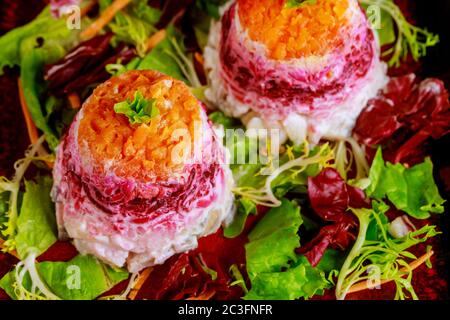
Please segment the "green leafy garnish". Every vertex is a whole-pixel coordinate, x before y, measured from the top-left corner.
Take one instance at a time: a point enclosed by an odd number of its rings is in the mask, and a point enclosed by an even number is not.
[[[127,70],[155,70],[175,78],[183,81],[190,86],[196,88],[201,86],[200,80],[199,80],[193,63],[192,54],[189,55],[184,44],[184,36],[172,25],[166,28],[166,37],[142,59],[138,58],[133,59],[127,66]]]
[[[36,263],[33,255],[31,255],[17,265],[16,268],[4,276],[0,281],[0,287],[5,290],[10,297],[14,299],[25,300],[61,299],[74,300],[89,300],[94,299],[120,282],[128,278],[129,274],[122,270],[110,267],[102,263],[92,256],[84,255],[79,255],[67,262],[46,262]]]
[[[391,16],[398,30],[397,37],[391,48],[383,52],[383,56],[391,57],[388,62],[390,66],[399,66],[402,59],[405,59],[408,55],[409,52],[415,61],[426,55],[427,49],[432,46],[435,46],[439,41],[439,36],[411,24],[407,20],[402,13],[399,7],[391,0],[359,0],[363,5],[370,6],[376,6],[386,13]],[[385,25],[389,26],[386,22],[387,18],[384,18]],[[389,31],[381,31],[385,33]]]
[[[236,187],[233,191],[239,196],[250,200],[257,204],[273,207],[281,205],[280,198],[289,192],[303,193],[306,192],[307,177],[317,175],[334,157],[333,153],[328,144],[324,144],[311,149],[306,145],[292,147],[288,146],[287,150],[284,155],[279,158],[279,167],[273,169],[270,160],[266,166],[260,163],[252,164],[232,164],[231,167],[236,183]],[[248,144],[248,140],[238,141],[234,147],[238,150],[243,150],[239,144],[244,143]],[[272,172],[267,175],[263,175],[262,172]]]
[[[245,280],[237,265],[236,264],[232,264],[229,270],[229,271],[231,275],[234,280],[230,285],[230,286],[234,286],[236,285],[240,286],[245,294],[249,293],[248,292],[248,288],[247,288]]]
[[[36,182],[28,181],[25,182],[25,190],[19,216],[17,220],[17,233],[15,240],[17,252],[20,258],[24,259],[28,254],[31,249],[38,255],[44,252],[53,244],[57,241],[57,235],[54,205],[51,199],[50,194],[53,182],[52,178],[48,177],[37,177]]]
[[[208,267],[203,258],[201,254],[199,254],[199,256],[197,258],[199,261],[201,267],[204,272],[210,276],[212,281],[214,281],[216,280],[218,275],[216,270],[215,272],[215,270]]]
[[[152,99],[148,100],[144,98],[141,92],[136,91],[133,101],[129,101],[129,100],[114,104],[114,111],[119,114],[123,114],[128,117],[130,124],[145,124],[150,123],[152,119],[156,117],[160,114],[159,110],[156,105],[156,99]]]
[[[328,287],[329,283],[325,278],[325,273],[317,268],[313,268],[304,256],[297,255],[294,250],[300,246],[300,239],[298,235],[298,229],[302,223],[299,206],[287,200],[283,200],[280,207],[271,209],[249,234],[249,242],[246,246],[247,271],[251,282],[251,288],[244,298],[249,300],[260,299],[289,299],[308,298],[316,294],[322,294],[324,289]]]
[[[45,107],[45,98],[46,84],[43,78],[43,69],[45,65],[53,63],[66,55],[68,51],[74,47],[78,41],[79,30],[72,30],[67,27],[66,18],[54,19],[51,15],[48,6],[40,15],[31,22],[21,27],[15,29],[9,32],[0,38],[0,75],[3,73],[3,66],[9,66],[20,65],[21,69],[21,83],[25,100],[34,123],[38,129],[45,133],[47,141],[52,149],[56,148],[59,142],[58,135],[56,127],[50,124],[48,120],[48,113]],[[82,20],[83,26],[86,22],[86,18]]]
[[[44,135],[26,151],[24,158],[17,161],[15,165],[15,172],[13,177],[10,181],[7,177],[0,177],[0,189],[1,201],[0,205],[1,209],[1,220],[3,224],[1,228],[1,236],[5,241],[3,245],[3,250],[8,252],[14,250],[16,247],[16,236],[18,232],[18,223],[20,208],[21,184],[26,172],[33,160],[40,160],[37,155],[40,148],[42,148],[42,144],[44,140]],[[46,210],[45,207],[40,209]]]
[[[440,195],[433,177],[433,165],[430,159],[426,158],[424,162],[415,166],[408,168],[400,164],[385,163],[382,156],[381,147],[377,152],[372,164],[369,175],[370,184],[366,190],[367,196],[376,199],[382,199],[387,198],[394,204],[397,209],[404,211],[414,218],[423,219],[430,217],[430,213],[441,213],[445,211],[443,205],[445,201]]]
[[[388,220],[384,213],[390,208],[385,203],[373,201],[372,205],[373,209],[350,209],[357,217],[359,221],[359,232],[354,245],[347,257],[340,271],[336,287],[336,297],[343,300],[352,286],[366,281],[375,284],[388,280],[394,282],[396,286],[396,299],[402,299],[409,298],[418,299],[411,284],[412,271],[406,259],[417,259],[416,256],[409,252],[407,249],[425,241],[438,234],[434,226],[427,225],[420,229],[411,232],[403,238],[397,239],[390,236],[388,232]]]
[[[317,3],[317,0],[286,0],[285,6],[287,7],[285,8],[298,8],[304,5],[313,5]]]
[[[222,111],[216,111],[209,114],[208,117],[214,124],[222,125],[225,129],[231,129],[237,127],[237,123],[238,121],[234,118],[226,116]]]
[[[155,26],[161,16],[161,10],[152,7],[148,5],[146,0],[133,0],[125,9],[118,12],[108,26],[114,34],[113,43],[115,45],[121,42],[124,42],[135,46],[138,55],[142,57],[145,56],[147,48],[147,41],[151,35],[158,31]],[[112,0],[100,0],[100,9],[103,10],[112,4]]]
[[[241,198],[236,201],[237,205],[237,210],[233,222],[229,226],[224,229],[224,236],[228,238],[232,238],[236,237],[241,234],[244,229],[245,224],[247,217],[251,214],[257,214],[257,208],[254,202],[245,198]]]

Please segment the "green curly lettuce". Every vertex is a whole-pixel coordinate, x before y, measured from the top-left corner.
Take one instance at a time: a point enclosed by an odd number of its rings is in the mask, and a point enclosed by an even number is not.
[[[412,247],[429,239],[437,235],[436,227],[427,225],[418,230],[414,230],[403,237],[398,239],[392,237],[388,231],[389,222],[385,214],[390,207],[382,202],[372,201],[372,209],[350,209],[357,216],[359,223],[359,232],[354,244],[340,270],[336,287],[336,295],[337,299],[344,299],[353,285],[365,282],[370,283],[381,283],[384,281],[393,281],[396,286],[396,292],[395,299],[402,299],[410,298],[417,299],[417,296],[411,284],[413,270],[409,265],[407,260],[414,260],[418,258],[407,250]]]
[[[243,299],[250,300],[268,299],[281,300],[290,300],[302,298],[307,299],[317,294],[323,294],[323,290],[330,285],[325,276],[325,272],[317,268],[313,268],[304,256],[297,255],[294,250],[300,246],[300,238],[297,231],[302,223],[299,206],[283,198],[281,206],[270,210],[249,234],[249,242],[245,247],[246,251],[247,271],[251,284],[251,288]]]
[[[382,25],[378,31],[380,35],[381,44],[392,44],[391,48],[383,52],[383,56],[390,57],[388,63],[391,66],[399,66],[402,60],[406,58],[410,53],[415,61],[426,55],[427,49],[436,45],[439,41],[439,36],[419,27],[415,26],[408,22],[398,6],[391,0],[360,0],[361,4],[369,8],[373,6],[381,9],[382,13]],[[396,37],[393,37],[394,31],[394,24],[398,31]]]
[[[67,262],[44,262],[36,263],[35,258],[36,254],[30,254],[27,258],[17,264],[17,266],[0,280],[0,288],[4,289],[9,296],[13,299],[20,300],[91,300],[96,298],[130,276],[128,272],[108,266],[89,255],[79,255]]]

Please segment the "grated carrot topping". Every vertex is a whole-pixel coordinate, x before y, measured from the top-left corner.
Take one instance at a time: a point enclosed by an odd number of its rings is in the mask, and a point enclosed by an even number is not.
[[[241,24],[253,41],[260,42],[266,46],[269,57],[276,60],[281,60],[298,58],[324,54],[344,41],[342,31],[348,24],[348,9],[350,5],[357,6],[357,0],[318,0],[313,4],[306,4],[296,8],[286,8],[286,0],[238,0],[239,17]]]
[[[182,82],[153,71],[129,71],[117,77],[113,77],[102,85],[96,88],[91,96],[83,106],[83,116],[80,120],[78,135],[78,143],[83,146],[82,155],[90,158],[93,165],[99,173],[111,170],[119,177],[130,177],[145,181],[151,180],[155,177],[164,178],[170,177],[184,169],[183,161],[178,160],[190,155],[192,143],[196,133],[202,128],[198,125],[201,120],[200,114],[201,109],[198,101],[187,86]],[[132,101],[136,92],[140,92],[145,100],[153,100],[160,114],[147,123],[137,124],[131,124],[127,116],[114,112],[114,105],[124,101]]]

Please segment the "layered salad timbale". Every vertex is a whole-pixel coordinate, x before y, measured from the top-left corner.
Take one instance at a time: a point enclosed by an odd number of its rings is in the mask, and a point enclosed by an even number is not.
[[[39,0],[31,7],[27,1],[4,0],[0,10],[0,54],[0,119],[4,119],[0,133],[0,299],[37,300],[123,300],[146,299],[189,300],[406,299],[448,299],[444,238],[446,232],[445,201],[448,195],[450,165],[444,155],[450,131],[449,83],[424,76],[421,60],[431,46],[438,53],[440,36],[414,24],[415,12],[404,0],[210,0],[180,1],[128,0]],[[13,149],[26,155],[19,160]]]

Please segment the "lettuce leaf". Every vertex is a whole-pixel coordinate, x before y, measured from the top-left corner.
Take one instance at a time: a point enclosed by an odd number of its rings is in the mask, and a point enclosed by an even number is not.
[[[37,255],[43,253],[53,244],[57,241],[56,223],[54,209],[54,205],[50,197],[50,193],[53,183],[51,177],[38,177],[37,182],[25,181],[25,191],[19,216],[17,222],[18,231],[15,239],[17,252],[20,258],[24,259],[31,250],[35,251]]]
[[[128,273],[122,270],[110,267],[100,262],[94,257],[86,255],[79,255],[67,262],[42,262],[37,264],[37,269],[40,276],[50,290],[57,296],[62,299],[73,300],[92,300],[113,287],[120,282],[128,278]],[[15,269],[4,276],[0,281],[0,287],[5,290],[11,298],[17,299],[14,289],[17,285],[15,277]],[[27,274],[24,279],[22,285],[26,290],[30,291],[32,285],[30,276]]]
[[[78,41],[78,31],[68,29],[64,19],[56,20],[50,17],[47,17],[54,22],[45,32],[25,39],[21,42],[20,51],[21,80],[25,99],[31,115],[36,126],[45,133],[47,141],[52,149],[56,148],[59,142],[55,128],[52,128],[47,119],[47,114],[43,101],[43,95],[46,88],[46,84],[43,78],[43,69],[46,64],[50,64],[62,58]]]
[[[395,3],[393,0],[359,0],[360,3],[370,8],[374,8],[381,9],[382,13],[381,20],[381,24],[390,27],[389,18],[382,16],[387,15],[391,16],[392,21],[395,25],[397,32],[397,36],[392,41],[392,34],[388,34],[389,30],[380,31],[382,44],[387,44],[383,42],[391,41],[392,45],[389,49],[385,50],[382,54],[383,57],[389,57],[388,65],[399,67],[402,61],[410,54],[415,61],[424,56],[425,56],[428,48],[436,45],[439,41],[439,36],[432,33],[424,29],[415,26],[408,22],[401,10]],[[369,17],[373,12],[368,12]]]
[[[148,124],[152,119],[160,114],[158,109],[156,105],[156,99],[150,99],[148,100],[144,98],[141,92],[136,91],[133,101],[128,100],[118,103],[114,104],[114,110],[116,113],[125,115],[128,119],[131,124],[141,124],[143,123]]]
[[[0,238],[4,239],[3,236],[2,231],[6,228],[6,224],[8,220],[8,216],[7,215],[9,207],[8,200],[9,202],[9,192],[3,192],[1,193],[0,194]]]
[[[32,118],[36,126],[46,134],[46,138],[51,148],[56,148],[58,141],[56,130],[50,126],[46,118],[47,114],[41,100],[45,87],[45,83],[42,75],[44,65],[51,63],[63,57],[67,52],[71,48],[75,45],[78,40],[79,30],[72,30],[67,27],[66,19],[54,19],[51,15],[49,8],[47,6],[38,17],[28,24],[11,31],[0,38],[0,74],[2,74],[4,66],[9,66],[20,65],[21,69],[21,82],[24,92],[24,96]]]
[[[297,233],[302,221],[299,206],[283,198],[281,206],[270,210],[256,226],[249,235],[249,242],[246,246],[247,271],[251,282],[251,289],[244,298],[248,300],[265,299],[289,299],[308,298],[316,294],[321,294],[329,284],[325,277],[324,272],[317,268],[313,268],[304,256],[297,255],[294,250],[300,246],[300,238]]]
[[[177,55],[176,49],[173,44],[172,39],[173,39],[178,43],[183,43],[183,37],[181,33],[176,30],[174,26],[169,26],[166,30],[166,36],[151,52],[141,59],[137,58],[128,64],[127,69],[140,70],[155,70],[163,73],[182,81],[188,82],[183,73],[183,71],[176,59]]]
[[[380,13],[379,22],[380,23],[379,28],[375,28],[378,35],[379,43],[380,47],[385,45],[392,44],[396,39],[394,21],[391,15],[384,10],[380,10],[379,13]],[[365,10],[370,22],[372,22],[370,17],[379,18],[374,15],[378,12],[373,12],[373,7],[367,4],[362,3],[362,6]],[[376,7],[378,11],[380,7]]]
[[[366,191],[367,196],[380,200],[386,198],[394,204],[396,208],[405,212],[411,216],[418,219],[425,219],[430,217],[430,213],[443,213],[444,209],[443,205],[445,201],[440,195],[433,177],[433,165],[430,159],[426,158],[424,162],[409,168],[399,164],[384,163],[381,148],[379,148],[374,159],[369,174],[370,184]]]
[[[121,42],[123,42],[134,45],[139,56],[144,56],[147,49],[147,41],[151,35],[157,31],[156,24],[159,20],[161,16],[161,10],[152,7],[147,4],[148,0],[135,0],[123,10],[117,13],[112,21],[108,25],[108,26],[114,34],[113,43],[115,45]],[[112,0],[102,0],[100,3],[100,9],[103,10],[112,4]]]
[[[221,111],[214,111],[208,115],[208,117],[214,124],[221,125],[226,129],[232,129],[238,127],[237,123],[239,122],[237,119],[227,116]]]
[[[38,17],[29,23],[21,27],[16,28],[7,33],[0,38],[0,61],[0,75],[2,75],[4,71],[3,70],[5,66],[14,67],[12,66],[20,65],[21,61],[21,45],[22,41],[31,37],[36,38],[40,36],[45,36],[44,30],[48,31],[53,30],[60,28],[61,22],[52,18],[49,8],[46,8]],[[65,28],[65,21],[63,21]]]
[[[228,238],[234,238],[240,235],[244,229],[247,218],[250,214],[257,214],[257,208],[254,202],[248,199],[244,198],[239,198],[241,199],[236,200],[237,206],[237,211],[232,223],[228,227],[224,228],[224,236]]]

